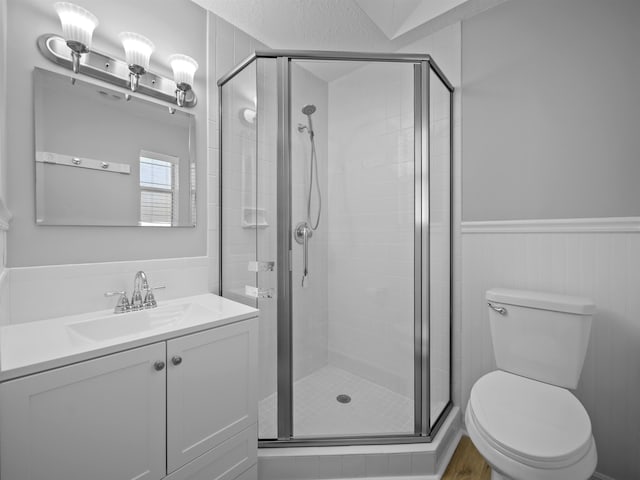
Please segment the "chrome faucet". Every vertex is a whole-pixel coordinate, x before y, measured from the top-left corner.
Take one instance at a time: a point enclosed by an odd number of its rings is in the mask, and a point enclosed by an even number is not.
[[[140,310],[144,308],[150,308],[145,305],[146,302],[143,298],[141,289],[144,289],[145,293],[145,299],[149,292],[150,291],[148,282],[147,277],[144,271],[138,271],[135,276],[134,281],[134,286],[130,304],[131,306],[131,310]]]
[[[135,275],[133,292],[131,297],[131,301],[128,301],[125,291],[106,292],[104,296],[109,296],[120,295],[116,306],[113,313],[122,313],[157,307],[157,302],[153,293],[153,289],[163,289],[165,286],[150,287],[148,281],[145,271],[138,271]]]

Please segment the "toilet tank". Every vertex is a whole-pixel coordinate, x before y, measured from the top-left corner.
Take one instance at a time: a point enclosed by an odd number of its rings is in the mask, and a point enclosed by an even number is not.
[[[576,389],[579,380],[589,340],[592,317],[595,312],[595,304],[590,300],[585,298],[539,292],[494,288],[486,292],[492,340],[497,367],[502,370],[565,388]]]

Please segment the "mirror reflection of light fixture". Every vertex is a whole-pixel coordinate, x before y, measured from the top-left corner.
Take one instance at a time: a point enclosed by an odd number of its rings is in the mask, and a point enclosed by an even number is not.
[[[256,119],[256,115],[257,115],[255,110],[250,108],[245,108],[241,110],[241,117],[246,123],[251,125],[255,124]]]
[[[175,92],[177,105],[181,107],[185,104],[186,94],[192,89],[195,73],[198,68],[198,63],[192,58],[186,55],[178,54],[174,54],[169,57],[169,61],[173,71],[175,84],[177,88]]]
[[[125,51],[125,60],[129,67],[130,87],[131,91],[137,91],[139,83],[140,76],[145,74],[149,67],[150,57],[155,48],[153,43],[145,37],[136,33],[130,32],[123,32],[118,35]]]
[[[64,39],[67,45],[71,49],[73,73],[78,73],[79,69],[81,55],[89,52],[90,50],[93,32],[98,25],[98,21],[97,17],[85,9],[77,5],[66,2],[57,2],[53,4],[60,20],[63,32]]]

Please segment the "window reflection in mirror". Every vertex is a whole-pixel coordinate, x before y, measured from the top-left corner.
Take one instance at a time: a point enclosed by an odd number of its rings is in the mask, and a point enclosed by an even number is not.
[[[141,95],[132,94],[79,79],[72,83],[68,77],[36,67],[34,71],[35,102],[36,224],[41,225],[195,227],[196,175],[194,145],[195,116],[189,112]]]
[[[142,150],[140,154],[140,225],[172,226],[177,220],[179,193],[178,169],[179,158],[172,156]]]

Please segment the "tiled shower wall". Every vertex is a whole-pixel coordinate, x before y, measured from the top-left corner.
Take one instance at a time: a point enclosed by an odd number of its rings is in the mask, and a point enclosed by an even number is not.
[[[413,333],[414,329],[413,300],[413,241],[414,231],[413,164],[414,150],[413,65],[397,63],[376,63],[363,66],[329,83],[329,183],[328,187],[329,235],[329,362],[409,397],[413,397]]]
[[[292,241],[293,259],[292,282],[293,308],[293,372],[294,380],[300,379],[328,363],[328,287],[327,240],[330,229],[327,201],[329,194],[327,184],[327,161],[328,118],[329,114],[327,82],[319,78],[304,67],[306,62],[291,62],[291,126],[292,224],[293,229],[299,222],[307,221],[307,204],[309,191],[311,143],[307,131],[298,132],[298,124],[307,125],[307,118],[301,111],[303,106],[311,104],[316,106],[316,112],[312,115],[318,166],[318,176],[323,205],[318,228],[309,240],[309,276],[302,288],[303,256],[303,246]],[[315,184],[312,191],[311,216],[310,221],[315,222],[318,205]]]
[[[638,436],[640,384],[640,297],[640,224],[637,219],[630,227],[617,232],[611,223],[594,229],[593,222],[572,221],[560,227],[552,222],[535,222],[533,228],[517,229],[519,222],[471,222],[463,225],[462,246],[462,314],[463,318],[462,349],[462,410],[466,407],[472,385],[479,377],[495,368],[485,297],[486,290],[495,287],[537,290],[589,297],[596,303],[597,311],[593,321],[589,346],[580,382],[575,393],[589,414],[598,450],[598,471],[619,480],[640,478],[640,440]]]

